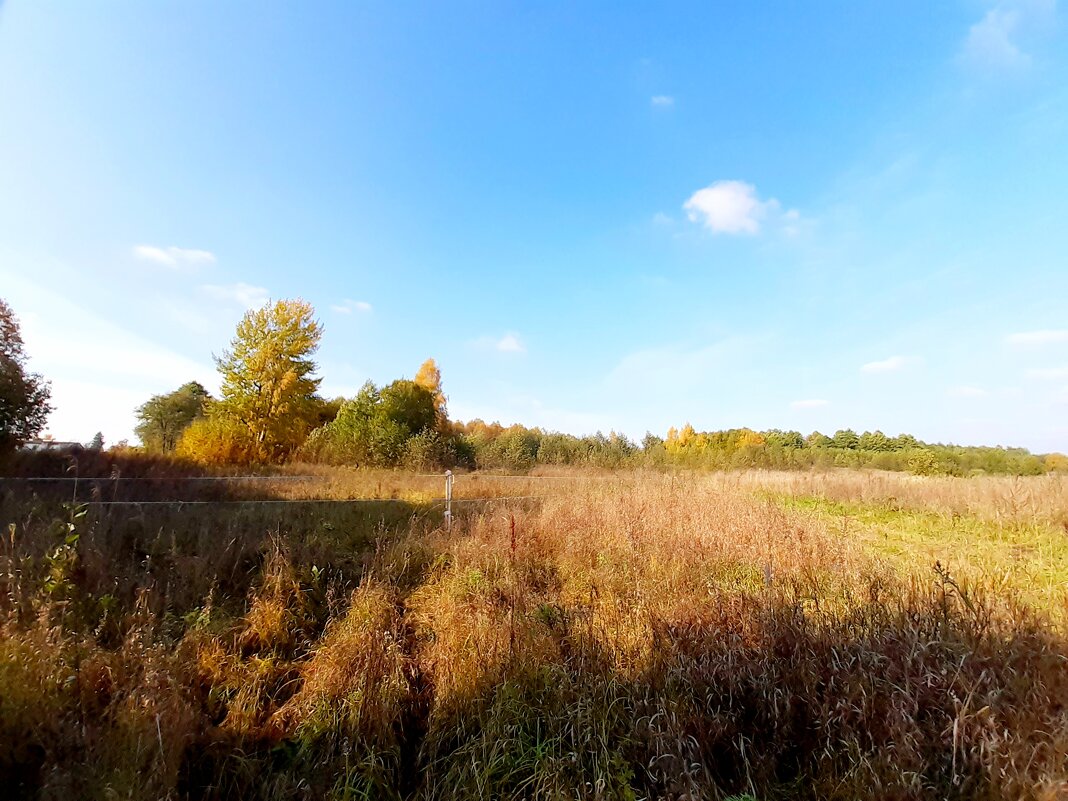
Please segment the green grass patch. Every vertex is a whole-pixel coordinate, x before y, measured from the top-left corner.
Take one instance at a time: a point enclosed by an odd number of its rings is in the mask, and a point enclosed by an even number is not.
[[[773,498],[786,510],[804,514],[828,529],[862,544],[874,554],[906,573],[929,572],[938,561],[952,573],[970,577],[982,577],[988,586],[1012,591],[1031,604],[1049,611],[1063,611],[1068,599],[1068,533],[1059,527],[1032,521],[1025,525],[1005,525],[970,515],[948,515],[925,510],[901,508],[894,502],[871,503],[843,502],[819,497],[777,495]]]

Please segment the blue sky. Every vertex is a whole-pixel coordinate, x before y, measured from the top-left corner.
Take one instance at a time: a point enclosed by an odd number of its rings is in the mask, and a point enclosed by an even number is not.
[[[224,349],[243,310],[267,299],[300,296],[315,304],[326,331],[319,357],[324,394],[353,394],[364,381],[411,376],[425,357],[439,360],[453,417],[519,422],[578,433],[615,429],[634,436],[675,426],[907,431],[930,441],[1023,445],[1041,452],[1068,449],[1068,56],[1065,13],[1050,0],[718,4],[49,2],[9,1],[0,6],[0,293],[20,314],[32,366],[52,380],[56,407],[49,429],[58,438],[129,437],[138,403],[193,378],[217,389],[211,355]]]

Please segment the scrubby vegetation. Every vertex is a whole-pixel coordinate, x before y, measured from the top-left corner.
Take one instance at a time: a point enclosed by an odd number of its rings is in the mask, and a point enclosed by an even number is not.
[[[98,507],[82,500],[172,497],[186,464],[102,453],[79,460],[79,488],[7,483],[0,499],[7,528],[0,549],[0,773],[14,798],[729,798],[1058,798],[1068,791],[1068,543],[1068,487],[1063,479],[912,479],[888,474],[573,472],[542,478],[460,477],[457,498],[523,495],[527,500],[465,503],[451,531],[442,528],[439,481],[399,473],[301,466],[258,482],[194,481],[187,499],[307,498],[308,504]],[[912,547],[916,514],[934,546],[945,535],[942,551]],[[21,472],[62,468],[52,454]],[[1040,598],[1028,591],[1036,574],[1048,577]],[[961,551],[956,533],[981,548]],[[384,499],[368,503],[331,503],[355,497]]]

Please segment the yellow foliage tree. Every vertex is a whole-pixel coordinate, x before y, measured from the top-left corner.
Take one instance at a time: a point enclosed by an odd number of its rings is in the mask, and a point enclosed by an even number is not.
[[[283,458],[302,443],[313,426],[318,408],[315,395],[320,380],[311,376],[317,367],[310,357],[317,349],[323,332],[311,305],[301,299],[270,302],[261,309],[248,311],[238,325],[231,347],[215,360],[223,377],[221,399],[212,410],[213,416],[230,418],[245,428],[255,460],[271,461]]]
[[[246,464],[259,460],[256,448],[247,428],[234,418],[217,414],[213,414],[193,421],[181,434],[175,451],[178,456],[206,465]]]
[[[433,358],[428,358],[420,367],[415,376],[414,383],[429,391],[433,397],[436,422],[436,426],[439,430],[443,429],[447,420],[447,399],[443,392],[441,382],[441,372]]]
[[[1044,462],[1045,469],[1049,472],[1068,472],[1068,457],[1064,454],[1055,452],[1046,455]]]
[[[737,445],[738,450],[763,446],[766,440],[764,436],[754,431],[744,428],[738,438]]]

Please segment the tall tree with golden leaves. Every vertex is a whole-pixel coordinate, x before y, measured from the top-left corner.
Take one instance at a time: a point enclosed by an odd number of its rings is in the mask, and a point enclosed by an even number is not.
[[[434,400],[436,427],[441,430],[447,421],[447,399],[442,390],[441,381],[441,372],[433,358],[429,358],[421,365],[414,378],[414,383],[430,392]]]
[[[308,302],[297,299],[269,303],[260,309],[247,312],[239,324],[230,348],[215,360],[223,378],[220,402],[214,411],[235,420],[247,428],[253,449],[258,459],[271,460],[282,458],[303,441],[313,425],[317,407],[315,395],[321,380],[312,376],[317,366],[311,358],[318,348],[322,333],[321,325],[314,317],[314,309]]]

